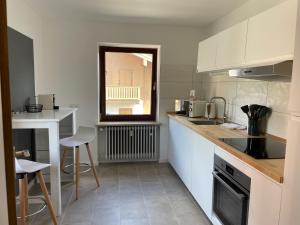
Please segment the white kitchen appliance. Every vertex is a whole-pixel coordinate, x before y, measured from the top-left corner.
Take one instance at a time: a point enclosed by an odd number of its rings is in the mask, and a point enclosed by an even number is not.
[[[54,106],[54,95],[52,94],[45,94],[41,95],[38,95],[37,98],[38,104],[42,104],[43,105],[43,109],[46,110],[53,110]]]
[[[294,53],[293,72],[292,79],[290,96],[289,107],[290,116],[288,124],[287,143],[285,163],[284,176],[281,211],[279,225],[285,225],[300,224],[300,165],[299,161],[300,157],[300,145],[299,141],[300,133],[300,103],[299,99],[300,91],[299,86],[300,88],[300,5],[298,2],[298,12],[296,36],[295,40],[296,40]]]
[[[216,103],[214,102],[210,102],[212,103],[206,103],[205,110],[205,118],[213,119],[216,118]]]
[[[204,117],[205,113],[205,107],[207,102],[205,101],[198,100],[194,100],[189,102],[189,117],[193,118],[194,117]]]

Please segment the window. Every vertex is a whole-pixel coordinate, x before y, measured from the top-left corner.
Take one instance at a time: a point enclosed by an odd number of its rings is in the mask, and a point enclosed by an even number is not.
[[[156,117],[157,97],[157,48],[140,48],[103,46],[99,46],[100,84],[100,98],[100,121],[155,121]]]

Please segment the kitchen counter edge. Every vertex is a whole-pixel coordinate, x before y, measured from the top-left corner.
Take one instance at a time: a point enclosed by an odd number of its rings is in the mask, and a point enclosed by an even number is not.
[[[173,113],[168,113],[168,117],[178,122],[191,129],[200,135],[213,143],[225,151],[236,157],[265,175],[275,181],[279,183],[283,183],[284,177],[283,179],[284,169],[284,159],[271,159],[261,160],[255,159],[251,157],[246,154],[241,152],[219,140],[219,138],[234,138],[249,137],[245,131],[236,130],[232,130],[215,125],[195,125],[190,122],[187,117],[177,115]],[[268,138],[273,138],[285,142],[285,140],[281,138],[271,135],[267,134]]]

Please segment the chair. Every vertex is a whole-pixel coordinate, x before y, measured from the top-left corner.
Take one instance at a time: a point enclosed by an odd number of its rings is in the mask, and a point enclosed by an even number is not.
[[[96,131],[95,128],[91,127],[86,127],[80,126],[75,135],[71,137],[64,138],[60,140],[60,144],[64,147],[61,165],[61,171],[65,173],[66,173],[65,168],[66,167],[71,165],[64,166],[64,162],[66,157],[67,149],[68,148],[74,148],[75,146],[75,173],[76,195],[76,200],[78,199],[79,195],[80,163],[80,157],[79,146],[84,145],[86,146],[86,148],[88,155],[90,163],[90,167],[92,170],[98,187],[100,186],[96,171],[92,157],[90,148],[89,143],[94,139],[96,135]]]
[[[20,205],[21,221],[21,225],[26,225],[26,220],[28,212],[28,182],[27,175],[31,173],[35,173],[36,174],[42,190],[45,200],[46,203],[49,209],[52,220],[54,225],[58,225],[57,219],[54,210],[52,203],[50,199],[43,175],[41,171],[42,170],[50,166],[50,164],[45,164],[31,161],[22,159],[16,159],[15,157],[15,169],[17,176],[19,180],[19,193]]]

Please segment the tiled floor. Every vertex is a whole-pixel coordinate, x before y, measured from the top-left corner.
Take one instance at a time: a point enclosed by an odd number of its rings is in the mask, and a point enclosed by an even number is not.
[[[202,211],[186,189],[184,185],[169,165],[170,164],[146,163],[137,163],[135,164],[106,164],[102,165],[97,168],[101,183],[101,187],[97,190],[95,181],[91,175],[87,174],[81,176],[80,198],[76,202],[74,199],[74,186],[68,184],[63,186],[63,206],[64,210],[63,215],[60,219],[60,224],[65,225],[208,225],[210,224]],[[47,210],[41,214],[32,219],[30,225],[46,225],[51,224]]]

